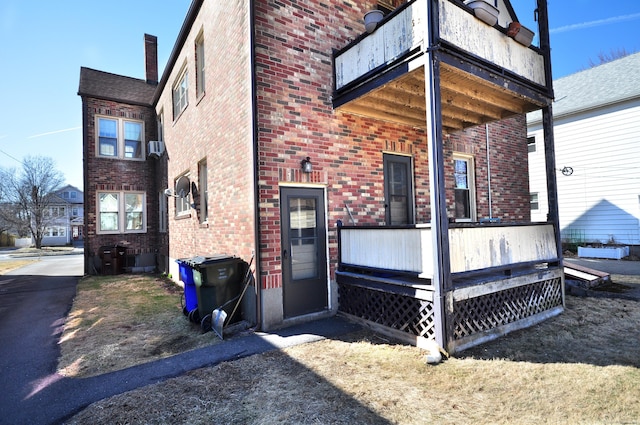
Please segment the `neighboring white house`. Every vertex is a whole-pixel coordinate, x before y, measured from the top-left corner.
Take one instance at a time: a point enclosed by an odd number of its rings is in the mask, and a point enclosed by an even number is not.
[[[560,225],[563,242],[612,242],[640,246],[640,52],[554,81],[555,100],[553,106],[555,149]],[[544,162],[545,155],[541,115],[539,111],[528,114],[530,188],[532,203],[532,221],[546,221],[547,209],[547,193]]]
[[[84,224],[83,192],[70,184],[57,191],[53,199],[48,208],[47,214],[50,221],[46,229],[42,242],[42,246],[57,246],[68,245],[82,241]]]

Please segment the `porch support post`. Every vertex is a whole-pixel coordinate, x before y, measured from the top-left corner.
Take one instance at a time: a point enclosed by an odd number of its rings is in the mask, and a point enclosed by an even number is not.
[[[558,199],[556,173],[555,148],[553,125],[552,106],[548,105],[542,109],[542,119],[545,154],[546,175],[548,199],[548,211],[547,221],[552,222],[554,226],[556,239],[556,244],[559,261],[559,266],[562,266],[562,247],[559,222]]]
[[[549,104],[542,109],[542,121],[545,153],[546,176],[548,199],[548,214],[547,221],[552,222],[554,226],[556,239],[556,244],[560,268],[563,265],[561,236],[560,231],[559,219],[556,172],[555,147],[553,127],[553,120],[552,105]],[[550,43],[548,24],[548,17],[547,0],[537,0],[537,7],[540,35],[540,47],[544,54],[545,58],[545,80],[547,89],[550,97],[553,97],[553,84],[551,64]]]
[[[436,50],[432,46],[436,45],[435,40],[439,39],[439,17],[437,1],[429,1],[429,28],[425,38],[428,42],[427,60],[424,66],[425,78],[425,89],[426,119],[429,171],[431,220],[431,226],[433,257],[433,284],[435,288],[434,301],[434,310],[436,330],[436,342],[445,349],[447,344],[446,301],[446,291],[451,285],[451,278],[448,236],[449,231],[446,204],[443,140],[441,106],[440,73],[440,60]]]

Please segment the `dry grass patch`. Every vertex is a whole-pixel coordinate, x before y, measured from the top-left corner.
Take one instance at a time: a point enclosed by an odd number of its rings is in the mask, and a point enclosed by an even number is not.
[[[18,260],[13,259],[9,260],[4,260],[0,261],[0,275],[4,274],[8,272],[22,267],[37,261],[38,260]]]
[[[78,285],[76,298],[67,319],[64,332],[60,340],[61,352],[58,369],[61,374],[72,377],[86,377],[117,370],[173,355],[218,342],[212,333],[202,334],[198,325],[190,323],[182,313],[180,302],[182,289],[163,277],[144,275],[121,275],[112,277],[94,276],[82,279]]]
[[[538,325],[464,352],[436,366],[425,365],[422,351],[414,347],[393,343],[365,330],[337,340],[326,340],[262,354],[194,371],[159,384],[149,386],[95,403],[70,420],[69,424],[91,423],[96,424],[131,423],[159,424],[224,423],[265,424],[293,423],[298,424],[421,424],[425,423],[456,424],[464,423],[493,424],[586,423],[592,424],[638,423],[640,411],[640,303],[633,301],[568,297],[567,310],[561,315]]]

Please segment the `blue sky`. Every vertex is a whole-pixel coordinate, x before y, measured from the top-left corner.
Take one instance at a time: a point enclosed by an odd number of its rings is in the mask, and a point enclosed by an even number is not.
[[[83,66],[136,78],[144,78],[143,35],[147,33],[158,36],[158,61],[161,74],[190,4],[190,0],[139,0],[99,2],[73,0],[47,1],[1,0],[0,5],[0,92],[0,168],[21,168],[20,162],[26,155],[41,155],[53,158],[59,170],[63,172],[68,183],[82,188],[82,133],[81,100],[77,95],[80,67]],[[640,24],[640,2],[632,0],[549,0],[553,76],[559,78],[588,67],[590,61],[597,61],[599,54],[624,49],[629,52],[640,51],[640,39],[637,35]],[[532,18],[536,0],[513,0],[512,3],[521,22],[532,29],[538,29]]]

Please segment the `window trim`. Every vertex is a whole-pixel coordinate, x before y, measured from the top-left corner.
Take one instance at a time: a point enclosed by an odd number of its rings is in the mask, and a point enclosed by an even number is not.
[[[106,190],[101,190],[96,192],[96,234],[139,234],[147,232],[147,207],[146,203],[147,199],[146,192],[142,191],[128,191]],[[117,230],[101,230],[101,221],[100,198],[101,194],[107,194],[109,193],[118,195],[117,224]],[[128,194],[142,195],[142,228],[140,229],[126,230],[126,212],[125,199]]]
[[[206,78],[205,73],[206,71],[204,35],[202,32],[195,38],[195,72],[196,98],[197,100],[201,99],[206,93]]]
[[[174,209],[174,214],[176,218],[190,217],[191,213],[191,191],[184,198],[178,197],[179,196],[174,197],[175,202]],[[178,180],[182,177],[186,177],[190,179],[190,172],[185,172],[175,178],[173,183],[174,193],[178,194],[177,193],[176,186]],[[179,210],[179,206],[181,207]]]
[[[172,101],[173,117],[174,121],[177,120],[188,106],[189,102],[188,97],[189,86],[188,77],[188,70],[185,64],[179,73],[177,78],[172,86]],[[179,94],[180,103],[176,103],[176,94]],[[175,107],[179,105],[179,110]],[[184,86],[184,89],[181,88]]]
[[[115,117],[107,115],[95,114],[95,155],[100,158],[133,161],[143,161],[146,159],[145,133],[145,125],[144,121],[140,120],[125,118]],[[106,155],[101,153],[100,130],[100,120],[108,120],[116,122],[116,147],[115,145],[116,155]],[[141,155],[138,157],[129,157],[125,156],[126,144],[124,131],[126,122],[131,123],[139,124],[141,127],[140,141]]]
[[[530,192],[530,210],[533,211],[538,211],[540,210],[539,199],[539,193],[537,192]],[[535,196],[535,200],[534,202],[534,198]],[[534,207],[535,204],[535,209]]]
[[[206,158],[198,162],[198,172],[199,204],[199,221],[202,225],[208,223],[208,175],[207,162]]]
[[[455,216],[456,211],[455,208],[455,198],[453,208],[454,217],[456,222],[473,222],[477,221],[476,187],[475,176],[475,165],[473,156],[459,153],[454,153],[452,158],[453,162],[453,180],[454,194],[457,189],[455,179],[455,161],[459,160],[467,162],[467,180],[469,195],[469,200],[470,218],[459,218]]]

